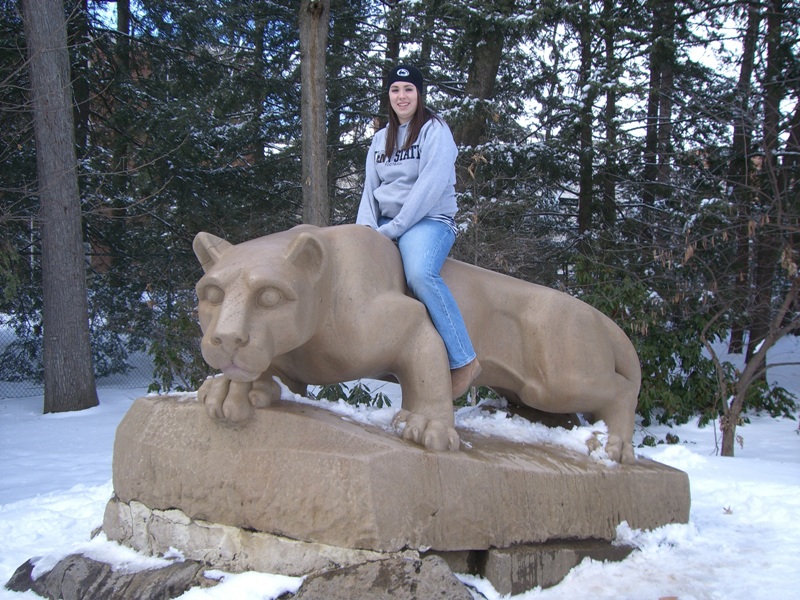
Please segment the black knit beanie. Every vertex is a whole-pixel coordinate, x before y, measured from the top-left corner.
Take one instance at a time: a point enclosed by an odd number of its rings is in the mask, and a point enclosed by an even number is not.
[[[387,90],[394,83],[400,81],[405,82],[409,82],[416,86],[417,90],[420,95],[423,93],[423,76],[419,69],[410,65],[398,65],[390,72],[388,77]]]

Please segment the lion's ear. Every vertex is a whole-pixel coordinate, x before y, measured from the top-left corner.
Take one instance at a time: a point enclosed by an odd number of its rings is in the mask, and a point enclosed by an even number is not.
[[[321,273],[324,267],[326,256],[325,251],[319,239],[313,234],[305,232],[298,234],[298,235],[288,248],[286,256],[288,261],[309,274],[318,277]]]
[[[219,237],[206,232],[199,232],[196,236],[193,242],[193,249],[205,272],[217,262],[221,256],[221,254],[233,245]]]

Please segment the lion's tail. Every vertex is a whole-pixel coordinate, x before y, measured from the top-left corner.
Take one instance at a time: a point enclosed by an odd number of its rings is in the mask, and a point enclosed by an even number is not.
[[[611,340],[614,353],[616,371],[635,386],[637,393],[641,385],[641,367],[638,355],[630,339],[618,325],[607,317],[603,320],[609,336]]]

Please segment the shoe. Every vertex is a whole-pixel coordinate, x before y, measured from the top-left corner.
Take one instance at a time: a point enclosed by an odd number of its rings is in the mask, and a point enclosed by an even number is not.
[[[456,369],[451,370],[451,382],[453,399],[457,399],[467,391],[472,383],[482,371],[482,367],[476,358],[468,364]]]

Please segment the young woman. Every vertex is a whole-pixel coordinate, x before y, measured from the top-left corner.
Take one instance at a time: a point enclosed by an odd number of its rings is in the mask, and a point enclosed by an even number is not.
[[[388,78],[388,92],[391,107],[388,126],[375,134],[367,156],[365,184],[356,222],[373,228],[398,243],[409,289],[426,307],[447,348],[454,398],[461,396],[479,374],[481,369],[459,309],[440,272],[456,237],[455,215],[457,211],[455,192],[455,164],[457,148],[449,128],[444,121],[426,107],[422,98],[423,76],[417,68],[409,65],[400,65],[393,69]]]

